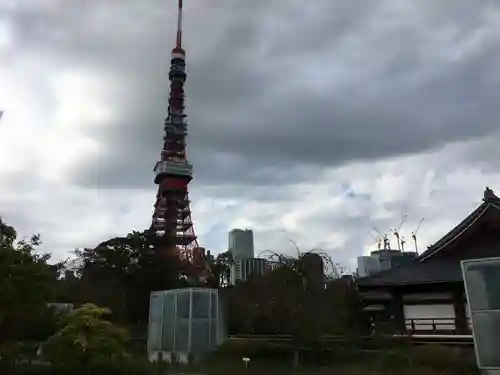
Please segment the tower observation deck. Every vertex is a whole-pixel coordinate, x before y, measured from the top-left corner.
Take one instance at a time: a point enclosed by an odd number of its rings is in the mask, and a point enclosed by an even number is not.
[[[185,99],[184,86],[186,79],[186,54],[182,46],[182,20],[183,0],[178,0],[178,17],[177,40],[176,45],[171,54],[171,65],[169,74],[170,86],[170,92],[168,104],[168,115],[164,124],[163,147],[160,154],[160,159],[156,164],[154,168],[155,177],[154,182],[158,185],[158,189],[150,231],[155,235],[154,248],[164,256],[177,256],[181,262],[182,271],[189,279],[201,282],[206,281],[210,274],[209,268],[205,259],[204,249],[199,247],[191,216],[190,203],[188,191],[188,185],[193,177],[193,166],[188,162],[186,151],[187,121],[185,111]]]

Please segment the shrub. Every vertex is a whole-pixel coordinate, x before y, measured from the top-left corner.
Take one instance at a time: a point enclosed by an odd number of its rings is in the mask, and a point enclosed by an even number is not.
[[[110,310],[101,308],[91,304],[87,304],[70,313],[64,318],[62,327],[57,333],[50,337],[43,347],[43,356],[54,365],[76,365],[85,366],[93,364],[98,364],[100,365],[126,359],[125,345],[128,340],[128,336],[124,330],[114,325],[103,318],[110,314]]]
[[[414,347],[411,354],[413,361],[416,365],[423,366],[441,371],[450,371],[454,374],[469,373],[475,369],[476,369],[475,355],[472,348],[451,347],[442,345],[434,344],[436,345],[425,345]]]
[[[148,375],[165,374],[158,366],[151,364],[146,360],[134,358],[129,360],[121,361],[109,361],[106,363],[96,363],[85,366],[74,364],[59,364],[55,365],[45,364],[26,364],[28,363],[18,364],[9,368],[9,371],[4,373],[10,375],[98,375]]]
[[[278,360],[289,359],[292,355],[292,350],[289,345],[262,341],[234,340],[228,340],[217,349],[213,356],[215,358],[227,358],[239,360],[243,357],[247,357],[253,359]]]

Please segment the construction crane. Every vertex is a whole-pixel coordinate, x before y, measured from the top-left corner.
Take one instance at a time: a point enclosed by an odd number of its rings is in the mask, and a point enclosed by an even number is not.
[[[415,251],[418,255],[418,250],[417,235],[419,230],[420,230],[422,223],[423,222],[425,218],[421,218],[417,227],[415,231],[412,232],[412,235],[411,235],[414,242],[415,250]]]
[[[406,241],[404,237],[402,235],[401,240],[401,251],[404,252],[404,246],[406,243]]]
[[[408,215],[406,214],[404,214],[399,226],[397,229],[393,229],[392,231],[397,240],[398,250],[401,251],[402,251],[402,247],[400,235],[400,231],[405,222],[406,219]]]
[[[390,250],[391,246],[390,245],[390,241],[387,234],[385,234],[383,239],[384,245],[384,250]]]
[[[383,246],[384,250],[386,250],[390,249],[390,242],[388,238],[387,234],[382,234],[375,225],[372,225],[372,227],[379,235],[383,242]]]
[[[380,250],[382,246],[382,239],[380,237],[376,237],[371,233],[369,233],[370,235],[374,240],[377,245],[378,250]]]

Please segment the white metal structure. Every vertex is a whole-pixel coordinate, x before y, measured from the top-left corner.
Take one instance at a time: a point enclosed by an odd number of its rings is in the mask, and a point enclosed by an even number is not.
[[[471,316],[474,342],[478,367],[488,373],[492,374],[500,373],[500,263],[500,258],[488,258],[484,259],[466,260],[461,262],[467,301]]]
[[[162,360],[169,362],[187,363],[191,358],[197,358],[209,352],[222,343],[226,335],[223,316],[223,310],[220,305],[218,291],[214,289],[200,288],[188,288],[165,291],[152,292],[150,300],[150,311],[148,335],[148,356],[151,362]]]
[[[155,165],[154,171],[157,176],[161,174],[167,174],[188,176],[192,176],[193,170],[193,166],[185,160],[179,161],[172,159],[157,162],[156,167]]]

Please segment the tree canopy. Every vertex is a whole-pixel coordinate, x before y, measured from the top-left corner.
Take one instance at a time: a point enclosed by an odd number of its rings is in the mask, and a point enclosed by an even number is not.
[[[167,258],[156,253],[153,248],[146,232],[139,232],[135,231],[123,237],[114,238],[99,244],[95,249],[86,249],[77,251],[78,263],[77,272],[81,278],[80,295],[80,302],[92,301],[99,305],[110,307],[119,320],[140,324],[148,322],[149,295],[151,291],[170,289],[181,287],[185,284],[179,275],[179,265],[175,257]]]
[[[43,348],[44,357],[48,359],[54,364],[76,364],[87,365],[93,362],[104,362],[112,360],[118,360],[126,356],[125,345],[129,339],[126,331],[105,319],[111,315],[111,310],[104,308],[100,308],[92,304],[86,304],[71,312],[63,318],[61,328],[52,336],[48,339]]]
[[[94,307],[87,306],[78,316],[102,316],[95,306],[104,306],[114,313],[109,318],[131,328],[139,328],[144,333],[148,321],[150,292],[188,286],[181,275],[181,265],[176,257],[166,257],[155,252],[147,231],[141,232],[134,231],[122,237],[113,238],[103,242],[94,248],[77,250],[75,259],[53,265],[49,264],[50,257],[36,251],[41,239],[36,234],[27,241],[17,241],[17,234],[14,228],[0,221],[0,340],[22,340],[28,337],[44,340],[55,331],[55,323],[43,324],[47,328],[44,333],[34,333],[35,321],[49,318],[50,314],[44,313],[47,302],[71,302],[78,306],[93,303]],[[286,334],[292,335],[295,346],[319,343],[325,333],[342,334],[356,332],[359,328],[361,311],[356,290],[351,279],[340,278],[339,272],[331,272],[334,276],[330,281],[313,263],[321,258],[327,269],[335,266],[324,254],[302,253],[298,250],[294,258],[273,253],[272,259],[273,267],[263,275],[252,275],[247,281],[229,285],[230,266],[234,263],[230,252],[220,253],[210,265],[214,277],[210,286],[220,289],[221,296],[227,307],[226,315],[230,334],[247,333]],[[73,324],[66,321],[68,333]]]
[[[21,240],[17,242],[17,234],[14,228],[0,220],[0,342],[15,340],[22,340],[34,327],[26,322],[32,322],[38,314],[44,314],[48,303],[53,295],[56,283],[59,266],[47,264],[51,256],[44,254],[39,254],[36,249],[40,243],[40,235],[34,235],[27,241]]]

